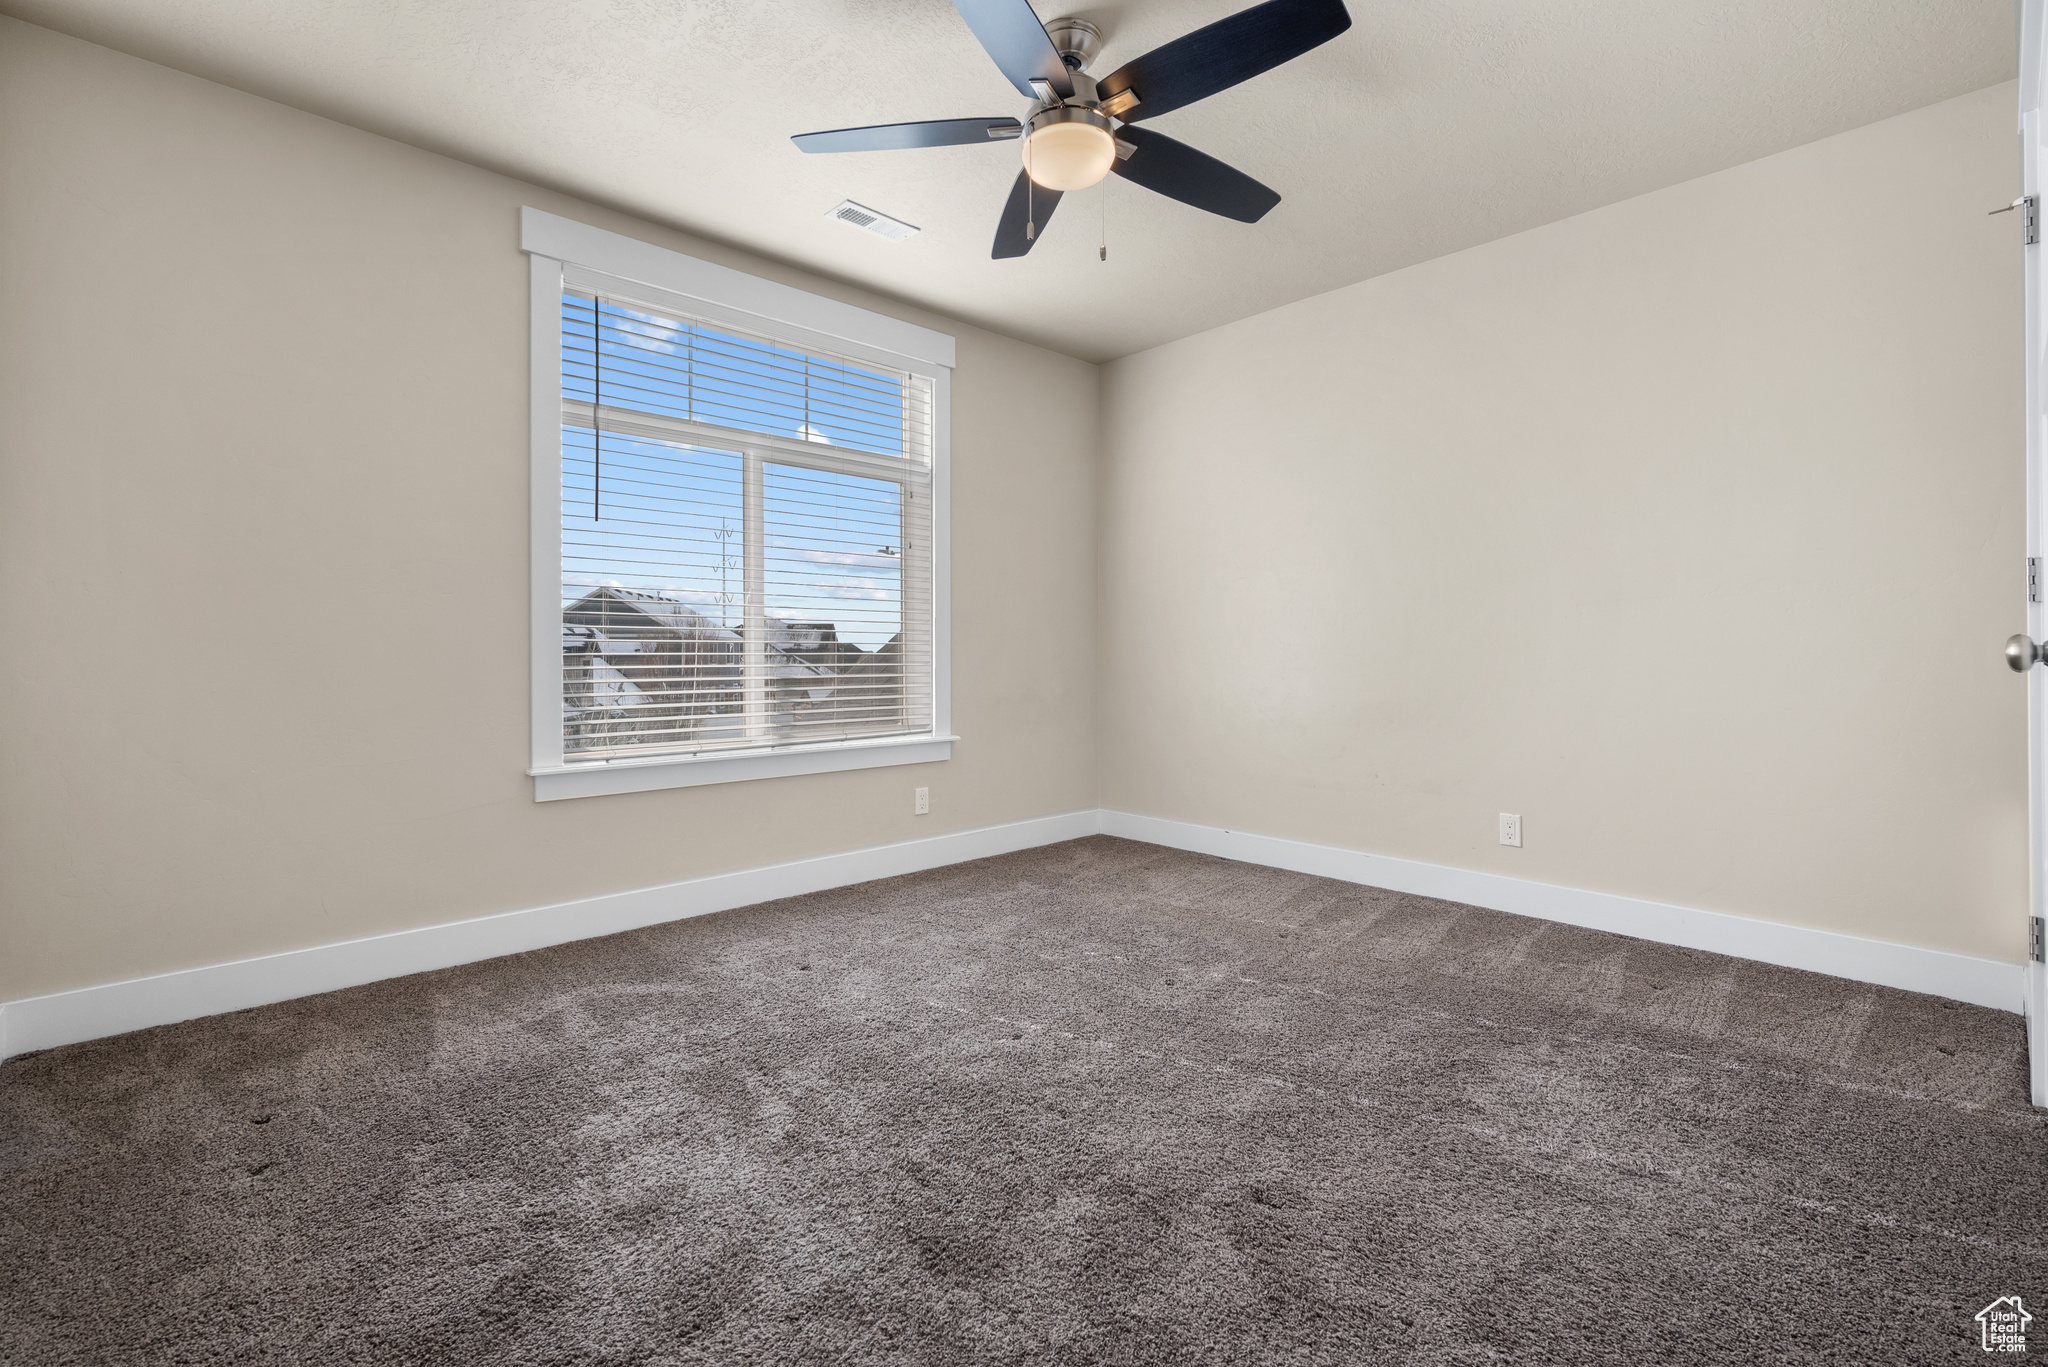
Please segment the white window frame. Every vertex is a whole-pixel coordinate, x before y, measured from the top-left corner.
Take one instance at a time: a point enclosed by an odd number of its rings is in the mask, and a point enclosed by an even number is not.
[[[956,350],[952,336],[527,207],[522,209],[522,245],[530,259],[531,756],[535,801],[948,760],[957,737],[951,733],[949,522],[950,382]],[[563,739],[561,484],[563,467],[560,302],[564,287],[587,289],[609,284],[654,303],[673,295],[677,307],[697,317],[924,376],[932,382],[931,498],[932,728],[930,734],[790,744],[769,750],[565,761]]]

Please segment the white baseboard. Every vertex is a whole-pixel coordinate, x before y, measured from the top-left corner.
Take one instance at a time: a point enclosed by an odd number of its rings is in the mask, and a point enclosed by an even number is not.
[[[2023,1011],[2025,966],[1833,932],[1273,837],[1105,810],[1101,830],[1106,834],[1247,862],[1419,895],[1953,999],[2006,1011]]]
[[[2023,1010],[2024,966],[1773,922],[1153,817],[1089,809],[248,959],[0,1003],[0,1057],[274,1002],[1101,833],[1212,855],[1914,991],[2015,1012]]]
[[[0,1003],[0,1057],[251,1007],[763,902],[953,864],[1098,833],[1099,812],[1088,809],[449,923]]]

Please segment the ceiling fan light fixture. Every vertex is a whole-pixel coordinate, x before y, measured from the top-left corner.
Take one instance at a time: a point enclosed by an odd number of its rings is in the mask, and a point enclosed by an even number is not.
[[[1097,184],[1108,174],[1116,159],[1116,144],[1109,119],[1091,109],[1067,106],[1043,110],[1031,119],[1027,136],[1023,139],[1022,160],[1032,181],[1045,189],[1062,192],[1075,191]]]

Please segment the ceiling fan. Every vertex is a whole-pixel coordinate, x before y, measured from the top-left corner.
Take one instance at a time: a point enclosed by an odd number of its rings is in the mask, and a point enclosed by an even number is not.
[[[1065,192],[1095,185],[1110,172],[1185,204],[1245,223],[1255,223],[1281,199],[1275,191],[1213,157],[1135,123],[1196,102],[1291,60],[1343,33],[1352,22],[1341,0],[1270,0],[1173,40],[1096,81],[1084,72],[1101,47],[1100,32],[1086,20],[1065,17],[1041,25],[1028,0],[955,0],[956,6],[1000,70],[1032,104],[1025,118],[944,119],[797,134],[791,140],[806,153],[922,148],[1021,139],[1023,165],[1001,214],[991,254],[996,259],[1024,256]]]

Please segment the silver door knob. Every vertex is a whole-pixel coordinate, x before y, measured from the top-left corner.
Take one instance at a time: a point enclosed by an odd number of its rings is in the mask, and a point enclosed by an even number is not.
[[[2004,653],[2007,663],[2014,672],[2025,673],[2031,666],[2048,658],[2040,647],[2024,634],[2015,634],[2007,640]]]

